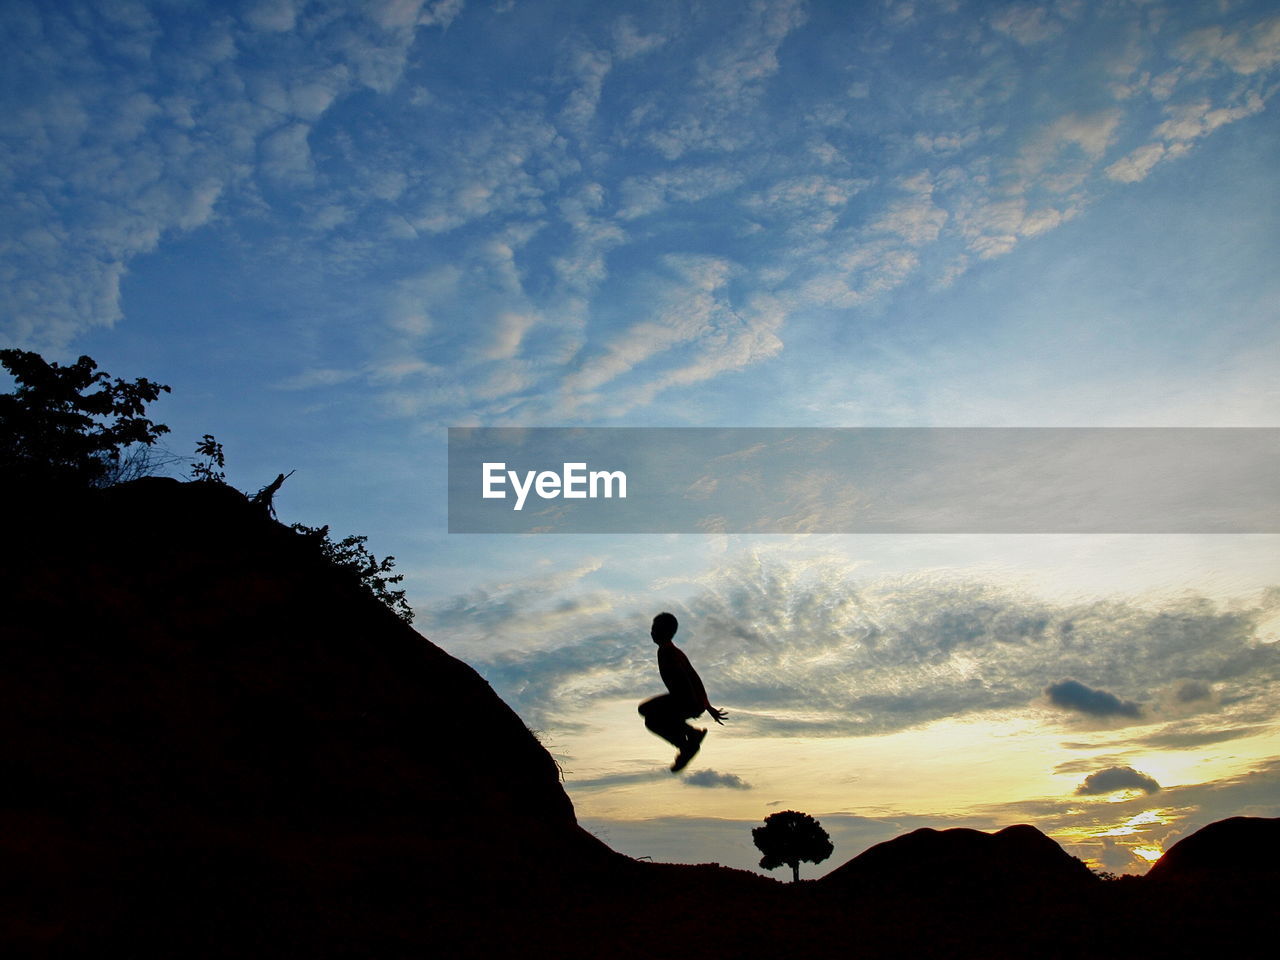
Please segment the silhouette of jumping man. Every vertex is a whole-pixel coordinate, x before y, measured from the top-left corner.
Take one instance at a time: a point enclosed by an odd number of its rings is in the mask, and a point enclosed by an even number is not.
[[[672,772],[680,772],[698,751],[707,730],[692,727],[684,721],[700,716],[704,710],[720,725],[728,714],[711,706],[701,680],[684,653],[675,646],[672,639],[678,628],[676,616],[663,611],[654,618],[650,634],[658,649],[658,664],[661,677],[669,692],[647,700],[640,704],[638,709],[648,729],[677,747],[679,752],[671,768]]]

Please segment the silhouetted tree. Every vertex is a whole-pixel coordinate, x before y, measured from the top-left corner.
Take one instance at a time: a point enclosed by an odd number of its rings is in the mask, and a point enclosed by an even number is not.
[[[0,362],[18,384],[14,393],[0,395],[0,466],[8,483],[27,486],[80,487],[104,486],[121,478],[122,451],[134,445],[150,446],[169,428],[144,417],[145,407],[170,387],[140,378],[131,383],[97,370],[97,363],[85,355],[69,366],[46,362],[38,353],[14,349],[0,350]]]
[[[411,623],[415,615],[405,597],[405,590],[394,590],[389,587],[403,580],[403,574],[389,575],[394,565],[394,557],[388,556],[380,561],[364,547],[367,537],[351,535],[336,543],[330,539],[328,525],[315,528],[296,523],[291,525],[291,529],[313,542],[320,554],[334,566],[360,583],[365,590],[392,610],[404,622]]]
[[[799,882],[799,862],[804,861],[816,864],[828,858],[834,849],[828,835],[817,820],[809,815],[794,811],[781,811],[766,817],[763,826],[752,829],[753,842],[764,855],[759,863],[762,868],[772,870],[784,864],[791,866],[793,873],[793,882]]]

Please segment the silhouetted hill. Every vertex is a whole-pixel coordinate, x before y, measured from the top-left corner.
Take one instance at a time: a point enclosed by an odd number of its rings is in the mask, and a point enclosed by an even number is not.
[[[962,828],[939,830],[925,828],[874,846],[824,877],[819,883],[832,888],[893,890],[896,894],[908,891],[917,896],[964,895],[971,892],[984,897],[998,891],[1006,895],[1018,891],[1051,892],[1055,896],[1086,889],[1100,882],[1080,860],[1067,854],[1058,844],[1030,825],[1015,825],[993,834]]]
[[[1145,915],[1148,922],[1144,947],[1171,956],[1194,956],[1263,957],[1275,954],[1275,895],[1280,886],[1280,862],[1277,858],[1280,819],[1237,817],[1210,824],[1173,845],[1140,882],[1122,883],[1112,909]]]
[[[225,486],[151,479],[96,493],[13,499],[0,577],[4,664],[0,680],[0,950],[3,954],[229,957],[744,957],[1093,956],[1098,940],[1138,953],[1126,912],[1162,917],[1164,943],[1223,942],[1217,911],[1197,911],[1192,893],[1161,900],[1155,884],[1100,884],[1030,826],[988,835],[967,831],[921,831],[869,850],[820,882],[792,884],[725,868],[638,863],[613,852],[578,827],[553,759],[478,674],[416,633],[352,580],[331,568],[308,543]],[[1247,929],[1251,907],[1246,895],[1231,908],[1236,929]]]
[[[31,935],[83,939],[160,926],[197,941],[233,912],[241,926],[271,934],[271,915],[341,894],[359,924],[369,923],[404,897],[431,893],[425,910],[447,926],[454,900],[470,902],[496,873],[555,881],[560,873],[589,871],[621,859],[578,827],[554,762],[517,717],[473,670],[427,642],[349,579],[337,575],[298,535],[263,515],[230,487],[152,479],[52,505],[24,517],[0,566],[9,659],[0,679],[8,837],[26,837],[8,856],[30,880]]]
[[[1280,818],[1235,817],[1210,824],[1175,843],[1152,867],[1147,876],[1157,882],[1229,883],[1244,880],[1250,883],[1269,881],[1274,885],[1280,878]]]

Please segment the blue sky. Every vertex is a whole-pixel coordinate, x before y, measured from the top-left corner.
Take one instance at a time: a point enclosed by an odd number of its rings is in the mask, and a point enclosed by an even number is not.
[[[66,361],[86,352],[116,377],[148,376],[175,388],[153,408],[182,455],[207,431],[226,444],[230,481],[250,490],[296,468],[279,499],[283,517],[369,535],[375,553],[396,555],[424,634],[479,668],[558,752],[581,817],[629,852],[666,851],[748,866],[747,827],[781,801],[844,825],[835,862],[906,824],[1037,822],[1093,861],[1126,870],[1197,822],[1246,811],[1275,814],[1276,541],[1274,537],[471,537],[445,534],[445,428],[452,426],[1277,426],[1280,215],[1273,184],[1280,165],[1280,19],[1267,2],[847,3],[323,2],[7,3],[2,5],[0,339]],[[655,691],[646,619],[663,607],[679,612],[690,653],[734,720],[708,740],[701,783],[664,774],[665,746],[634,723],[633,702]],[[1136,795],[1112,805],[1075,792],[1092,773],[1130,768]],[[1046,692],[1071,680],[1139,711],[1101,716]],[[970,771],[941,764],[940,743],[976,758]]]

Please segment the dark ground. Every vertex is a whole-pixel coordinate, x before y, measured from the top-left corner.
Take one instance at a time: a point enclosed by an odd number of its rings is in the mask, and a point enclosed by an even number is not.
[[[473,957],[935,957],[1258,956],[1256,937],[1270,933],[1276,882],[1276,821],[1237,819],[1207,828],[1170,851],[1149,877],[1102,882],[1030,826],[989,835],[966,831],[919,831],[872,849],[822,880],[794,885],[727,868],[639,863],[615,853],[578,827],[552,758],[475,671],[436,648],[228,487],[149,479],[101,493],[51,499],[32,494],[15,515],[0,569],[4,669],[0,673],[3,774],[0,778],[0,952],[18,955]]]

